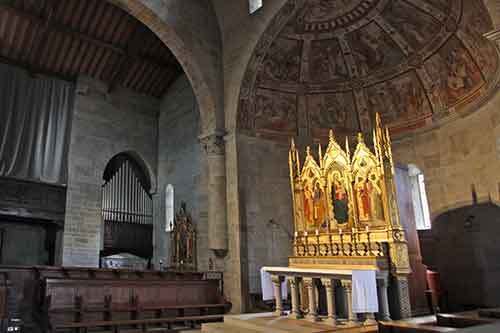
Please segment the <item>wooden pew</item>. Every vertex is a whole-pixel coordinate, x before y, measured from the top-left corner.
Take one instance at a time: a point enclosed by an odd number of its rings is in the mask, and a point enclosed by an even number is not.
[[[78,328],[87,329],[91,327],[111,327],[118,333],[121,327],[135,325],[146,328],[152,325],[168,325],[177,322],[189,322],[193,327],[196,322],[222,320],[223,315],[229,308],[220,291],[219,280],[187,280],[105,279],[101,280],[77,279],[45,278],[43,287],[44,293],[44,303],[40,320],[45,331],[77,330]]]

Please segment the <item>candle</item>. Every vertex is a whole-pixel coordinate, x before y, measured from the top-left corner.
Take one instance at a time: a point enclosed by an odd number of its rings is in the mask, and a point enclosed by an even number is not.
[[[298,236],[298,232],[296,230],[294,234],[297,239]]]
[[[339,233],[341,236],[342,233],[342,229],[339,229]]]
[[[304,231],[304,236],[307,236],[308,234],[308,232],[306,231]]]
[[[319,231],[317,228],[315,231],[316,236],[319,236]]]
[[[365,227],[367,234],[369,231],[369,227],[367,224],[366,229]]]
[[[355,228],[353,226],[352,231],[353,235],[355,232]]]

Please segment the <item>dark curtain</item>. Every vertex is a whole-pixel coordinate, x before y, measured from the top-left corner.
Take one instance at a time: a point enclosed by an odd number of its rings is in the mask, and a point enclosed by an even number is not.
[[[50,183],[65,184],[67,177],[67,156],[70,137],[70,128],[75,96],[75,83],[49,78],[33,78],[26,71],[0,63],[0,176],[40,181]]]

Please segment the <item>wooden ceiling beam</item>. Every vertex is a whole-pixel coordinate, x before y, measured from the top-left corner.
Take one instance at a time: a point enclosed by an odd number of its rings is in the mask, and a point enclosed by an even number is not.
[[[57,78],[64,81],[75,82],[78,76],[65,75],[55,72],[45,70],[41,69],[36,69],[36,71],[33,71],[33,67],[29,63],[16,60],[2,56],[0,56],[0,62],[3,63],[14,66],[19,67],[27,71],[32,75],[36,75],[38,74]]]
[[[42,33],[47,35],[49,31],[53,31],[71,36],[73,38],[81,40],[98,47],[106,49],[125,57],[130,58],[135,61],[146,62],[157,67],[174,69],[178,67],[177,64],[173,64],[141,53],[142,52],[131,52],[121,47],[99,39],[95,37],[59,23],[50,18],[48,19],[36,13],[32,12],[9,5],[0,3],[0,11],[8,11],[18,16],[29,20],[45,29]],[[40,46],[44,43],[35,42]],[[35,53],[40,50],[35,50],[31,50]],[[37,38],[38,40],[42,40],[44,38]]]

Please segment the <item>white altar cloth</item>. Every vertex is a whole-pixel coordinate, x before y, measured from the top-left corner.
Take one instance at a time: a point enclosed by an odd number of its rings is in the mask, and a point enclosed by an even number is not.
[[[375,271],[371,270],[353,270],[352,275],[352,311],[355,313],[377,313],[379,308],[378,301],[376,279]]]
[[[262,295],[263,301],[274,300],[274,290],[272,281],[271,276],[264,268],[261,268],[260,272],[261,276],[261,280]],[[281,290],[282,298],[285,299],[287,298],[287,283],[285,279],[284,280],[281,285]]]

